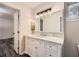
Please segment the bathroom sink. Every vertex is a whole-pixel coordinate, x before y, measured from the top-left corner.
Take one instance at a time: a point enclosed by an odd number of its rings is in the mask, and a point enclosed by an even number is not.
[[[34,36],[41,37],[48,36],[45,34],[33,34]]]

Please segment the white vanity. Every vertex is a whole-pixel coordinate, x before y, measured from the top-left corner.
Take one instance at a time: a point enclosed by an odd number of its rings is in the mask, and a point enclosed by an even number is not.
[[[62,49],[64,41],[63,37],[58,37],[46,36],[32,35],[28,35],[26,38],[26,53],[33,57],[61,57],[62,55]]]

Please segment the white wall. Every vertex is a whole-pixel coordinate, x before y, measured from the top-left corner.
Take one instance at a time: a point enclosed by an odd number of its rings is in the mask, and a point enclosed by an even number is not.
[[[77,57],[79,52],[78,52],[77,48],[77,44],[79,44],[79,19],[73,19],[69,21],[67,18],[68,21],[65,21],[65,39],[64,52],[66,57]],[[65,10],[67,7],[67,5],[65,5]],[[72,22],[72,20],[73,20],[73,21]]]
[[[76,20],[78,21],[65,21],[65,46],[64,47],[65,51],[64,52],[66,57],[77,57],[79,52],[78,52],[77,48],[77,44],[79,44],[79,19]]]
[[[0,16],[0,39],[13,38],[13,31],[14,33],[13,26],[13,18],[8,18],[10,17],[6,18],[1,18]]]
[[[24,35],[25,36],[29,34],[31,34],[31,22],[33,19],[33,17],[31,9],[29,9],[25,8],[21,10],[20,17],[21,15],[20,20],[20,43],[22,40]],[[22,46],[20,44],[21,48],[22,50]],[[21,52],[21,51],[20,50],[20,52]]]

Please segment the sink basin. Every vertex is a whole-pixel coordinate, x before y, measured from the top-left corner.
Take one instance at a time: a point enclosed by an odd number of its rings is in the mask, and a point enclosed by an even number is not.
[[[39,37],[48,36],[46,34],[35,34],[33,35]]]

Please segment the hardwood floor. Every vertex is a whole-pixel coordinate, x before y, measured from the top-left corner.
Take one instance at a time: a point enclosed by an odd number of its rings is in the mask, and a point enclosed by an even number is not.
[[[0,40],[0,57],[28,57],[30,56],[26,54],[22,55],[18,55],[13,48],[13,41],[15,41],[11,38],[12,39],[6,39]]]

